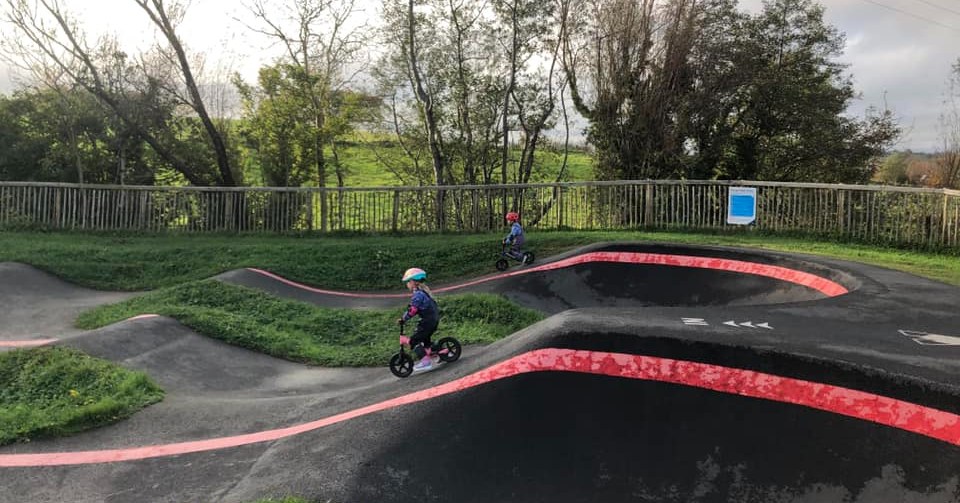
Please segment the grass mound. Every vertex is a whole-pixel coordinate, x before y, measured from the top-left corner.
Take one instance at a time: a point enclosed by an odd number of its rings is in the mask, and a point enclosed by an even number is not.
[[[65,435],[118,421],[163,398],[164,392],[143,373],[131,371],[71,349],[59,347],[45,347],[0,353],[0,445],[44,437]]]
[[[200,333],[243,347],[289,360],[325,366],[369,366],[382,364],[395,348],[397,331],[395,321],[404,310],[404,299],[397,299],[397,309],[360,310],[319,308],[307,303],[278,298],[259,291],[211,280],[203,280],[152,292],[121,303],[98,308],[81,316],[77,323],[80,328],[97,328],[141,314],[158,314],[173,317]],[[442,323],[434,339],[448,335],[454,336],[464,344],[493,342],[540,320],[543,316],[537,312],[517,306],[503,297],[489,294],[468,294],[441,298]]]

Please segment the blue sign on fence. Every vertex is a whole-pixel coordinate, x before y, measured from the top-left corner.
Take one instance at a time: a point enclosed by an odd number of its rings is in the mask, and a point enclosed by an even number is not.
[[[752,223],[756,220],[757,197],[757,189],[753,187],[729,187],[727,223],[732,224],[744,225]]]

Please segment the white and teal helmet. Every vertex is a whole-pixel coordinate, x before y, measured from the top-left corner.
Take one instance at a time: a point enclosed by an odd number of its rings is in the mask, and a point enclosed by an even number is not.
[[[402,280],[403,283],[413,280],[422,282],[426,280],[427,275],[425,271],[419,268],[409,268],[404,274]]]

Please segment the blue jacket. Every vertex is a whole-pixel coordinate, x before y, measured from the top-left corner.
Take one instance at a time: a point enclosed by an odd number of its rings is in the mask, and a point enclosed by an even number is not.
[[[405,322],[419,314],[422,323],[429,323],[439,321],[439,311],[435,300],[424,291],[418,289],[413,292],[408,309],[402,317]]]
[[[523,245],[525,240],[524,233],[523,229],[519,222],[514,222],[511,227],[511,230],[504,240],[507,244],[514,244],[517,248]]]

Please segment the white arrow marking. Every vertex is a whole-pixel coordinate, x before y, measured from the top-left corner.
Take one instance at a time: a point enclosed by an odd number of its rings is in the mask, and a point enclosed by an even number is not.
[[[901,334],[910,338],[915,342],[922,345],[960,345],[960,337],[949,336],[918,331],[902,330],[898,330]]]
[[[774,328],[769,325],[769,322],[766,322],[755,324],[751,321],[740,323],[733,320],[727,321],[722,324],[736,328],[744,327],[753,328],[764,328],[770,330],[774,330]]]

